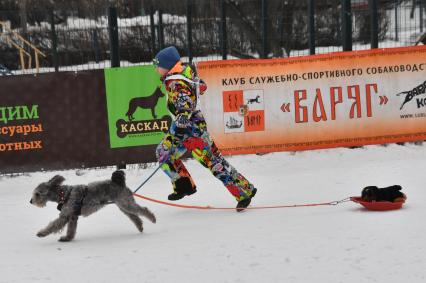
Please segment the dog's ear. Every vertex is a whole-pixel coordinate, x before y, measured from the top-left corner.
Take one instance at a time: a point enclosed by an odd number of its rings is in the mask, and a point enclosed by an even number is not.
[[[366,186],[362,191],[361,197],[365,200],[373,200],[375,196],[376,192],[379,189],[375,186]]]
[[[374,192],[377,191],[378,187],[376,186],[368,186],[366,187],[362,190]]]
[[[369,187],[364,187],[366,188],[363,188],[361,195],[361,196],[364,200],[368,195],[369,191]]]
[[[65,182],[65,178],[64,177],[60,175],[58,175],[54,176],[51,180],[50,179],[48,183],[53,186],[57,186],[61,185],[64,180]]]

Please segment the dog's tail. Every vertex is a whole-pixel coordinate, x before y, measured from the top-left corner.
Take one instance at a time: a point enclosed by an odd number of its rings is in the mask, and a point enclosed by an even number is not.
[[[113,172],[111,179],[112,181],[120,186],[125,186],[125,172],[121,170],[116,170],[118,171]]]

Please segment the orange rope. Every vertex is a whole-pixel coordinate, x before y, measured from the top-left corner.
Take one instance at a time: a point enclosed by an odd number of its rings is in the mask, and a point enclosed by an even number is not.
[[[142,199],[161,204],[175,207],[191,209],[210,210],[234,210],[237,208],[223,207],[202,206],[188,205],[184,205],[173,203],[158,200],[134,193],[134,195]],[[259,209],[271,209],[282,208],[305,207],[322,206],[329,205],[336,205],[342,202],[350,201],[349,197],[344,199],[339,201],[336,201],[321,203],[304,204],[288,205],[265,206],[249,207],[245,208],[248,209],[252,209],[250,210]]]

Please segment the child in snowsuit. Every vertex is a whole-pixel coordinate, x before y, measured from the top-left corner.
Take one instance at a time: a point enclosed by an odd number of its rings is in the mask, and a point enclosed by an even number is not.
[[[188,149],[194,158],[211,171],[213,175],[221,181],[238,202],[237,207],[238,212],[244,210],[250,203],[257,191],[252,184],[224,159],[207,131],[206,122],[200,110],[196,109],[198,101],[198,94],[202,94],[208,88],[196,75],[190,66],[183,64],[180,60],[180,56],[176,48],[172,46],[162,50],[155,56],[154,63],[164,85],[168,95],[167,105],[174,118],[169,131],[157,147],[156,154],[162,169],[170,178],[173,186],[174,192],[168,196],[168,200],[178,200],[196,192],[196,186],[189,173],[180,159]]]

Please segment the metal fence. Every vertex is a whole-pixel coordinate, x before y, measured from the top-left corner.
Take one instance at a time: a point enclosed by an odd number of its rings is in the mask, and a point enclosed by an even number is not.
[[[357,50],[415,45],[425,31],[426,0],[325,0],[321,1],[309,0],[300,1],[258,0],[198,0],[174,1],[170,0],[168,5],[166,1],[156,1],[145,7],[139,16],[127,17],[120,16],[120,9],[101,7],[102,11],[95,19],[80,18],[75,11],[47,10],[43,11],[31,10],[40,14],[39,20],[28,23],[24,31],[20,22],[20,11],[0,11],[0,55],[0,63],[17,74],[37,72],[34,68],[34,52],[13,37],[13,33],[19,34],[43,53],[47,57],[40,56],[40,72],[65,71],[74,71],[149,63],[158,50],[169,45],[176,45],[185,61],[213,60],[243,58],[267,58],[300,56],[312,54],[321,54],[346,50]],[[24,70],[22,66],[22,56],[26,63]],[[26,60],[32,58],[31,67]],[[22,46],[23,51],[12,44]]]

